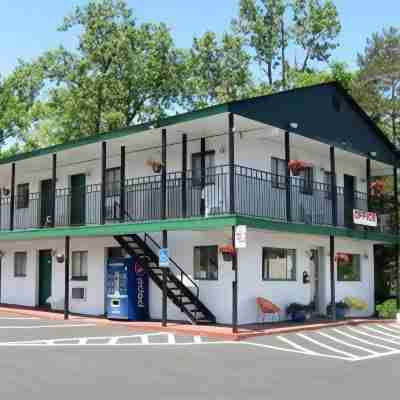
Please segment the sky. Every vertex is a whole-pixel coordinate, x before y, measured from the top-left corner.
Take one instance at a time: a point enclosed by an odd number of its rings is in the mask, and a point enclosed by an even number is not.
[[[75,6],[85,4],[88,0],[0,0],[1,4],[0,21],[0,74],[4,75],[10,72],[17,63],[18,59],[30,60],[47,50],[62,45],[70,48],[76,46],[76,38],[73,33],[58,32],[57,28],[61,23],[64,16],[73,10]],[[211,30],[220,34],[229,28],[230,20],[238,14],[238,0],[128,0],[129,5],[133,8],[140,22],[164,22],[170,29],[178,47],[190,47],[194,36],[199,36],[207,30]],[[347,62],[353,69],[356,65],[357,53],[363,51],[367,38],[374,32],[380,31],[385,27],[394,26],[399,28],[400,0],[334,0],[340,15],[342,26],[342,31],[339,39],[340,47],[333,52],[333,60]]]

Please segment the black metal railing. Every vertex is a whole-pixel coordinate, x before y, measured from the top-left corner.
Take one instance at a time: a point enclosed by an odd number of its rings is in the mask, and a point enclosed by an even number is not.
[[[276,221],[301,223],[316,225],[333,225],[333,192],[330,184],[315,181],[311,182],[297,176],[289,178],[266,171],[242,166],[235,166],[234,173],[235,213],[239,215],[265,218]],[[230,214],[230,177],[228,164],[208,168],[202,171],[172,172],[167,173],[167,193],[166,218],[205,217]],[[108,182],[105,191],[105,199],[106,223],[130,222],[142,222],[162,219],[162,206],[161,175],[154,175],[126,179],[123,193],[125,201],[121,202],[121,186],[119,181]],[[101,184],[91,184],[83,187],[63,188],[57,189],[55,199],[55,226],[100,224],[102,205]],[[27,229],[53,226],[52,215],[53,200],[50,194],[31,193],[15,197],[14,218],[14,229]],[[366,193],[355,191],[350,200],[343,187],[338,186],[336,190],[337,210],[337,226],[355,229],[365,229],[355,227],[352,222],[352,209],[368,210],[368,201]],[[388,194],[386,197],[370,202],[370,210],[378,212],[380,232],[391,233],[395,231],[394,210],[394,203]],[[10,196],[3,196],[0,201],[0,226],[3,231],[10,229]],[[123,202],[125,211],[120,213]],[[286,213],[290,210],[290,222]],[[290,199],[290,207],[285,203]],[[286,194],[289,187],[289,198]]]

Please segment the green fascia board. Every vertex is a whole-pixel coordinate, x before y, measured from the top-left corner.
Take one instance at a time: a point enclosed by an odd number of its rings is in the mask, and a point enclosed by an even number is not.
[[[249,227],[257,229],[264,229],[276,231],[304,234],[315,235],[343,237],[352,238],[362,240],[377,241],[391,243],[399,243],[399,236],[387,234],[377,232],[352,230],[353,229],[336,227],[312,225],[293,223],[279,222],[266,219],[242,216],[237,216],[237,224],[246,225]]]
[[[95,237],[119,235],[149,232],[147,233],[159,232],[163,230],[172,231],[195,231],[221,229],[235,225],[246,225],[250,228],[302,234],[343,237],[396,244],[400,242],[398,236],[368,231],[359,231],[346,228],[279,222],[261,218],[242,216],[225,215],[225,216],[184,218],[180,219],[173,219],[139,223],[128,223],[97,225],[91,225],[75,227],[60,227],[45,229],[17,230],[14,231],[0,232],[0,240],[8,241],[15,240],[25,240],[49,238],[59,238],[67,236],[74,237]]]
[[[123,137],[133,134],[146,132],[154,128],[160,128],[191,121],[216,115],[228,112],[229,110],[228,104],[222,104],[194,111],[164,118],[165,119],[156,120],[146,123],[133,126],[118,130],[115,130],[80,139],[73,142],[69,142],[31,151],[26,153],[19,154],[0,160],[0,165],[10,163],[27,159],[56,153],[62,151],[78,147],[95,143]]]
[[[153,232],[159,232],[163,230],[174,231],[184,230],[191,231],[199,230],[222,229],[236,224],[236,217],[228,215],[224,216],[209,217],[205,218],[201,217],[183,219],[173,219],[139,223],[127,223],[96,225],[91,225],[72,227],[60,227],[44,229],[34,229],[0,232],[0,240],[10,241],[13,240],[24,240],[50,238],[58,238],[67,236],[74,237],[92,237],[120,235],[136,233]]]

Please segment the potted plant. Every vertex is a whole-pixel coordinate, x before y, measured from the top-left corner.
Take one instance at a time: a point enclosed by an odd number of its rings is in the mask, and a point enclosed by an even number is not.
[[[223,245],[219,246],[219,250],[222,254],[224,262],[225,261],[232,261],[232,257],[236,254],[236,251],[233,245],[231,244],[225,244],[227,245]]]
[[[289,160],[288,166],[289,170],[293,173],[294,176],[298,176],[300,172],[311,166],[310,164],[305,161],[301,160],[291,160],[290,162]]]
[[[162,164],[160,161],[152,159],[147,159],[146,161],[146,165],[152,168],[153,172],[156,173],[160,173],[162,168]]]
[[[307,315],[309,311],[309,307],[306,305],[294,302],[295,303],[290,303],[286,309],[286,314],[290,317],[292,321],[297,322],[303,322],[307,319]]]
[[[344,319],[346,315],[346,314],[350,308],[348,304],[346,302],[342,301],[338,302],[336,302],[336,318],[339,319]],[[328,315],[332,315],[332,306],[330,303],[327,307],[327,313]]]

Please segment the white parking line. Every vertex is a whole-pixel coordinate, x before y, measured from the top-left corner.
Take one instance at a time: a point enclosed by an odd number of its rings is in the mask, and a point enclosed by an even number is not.
[[[336,353],[344,355],[349,358],[354,360],[358,358],[356,355],[344,351],[325,344],[314,339],[310,337],[300,333],[297,334],[297,335],[302,338],[311,342],[319,346]]]
[[[380,344],[375,343],[368,341],[364,339],[350,334],[341,330],[334,328],[333,327],[333,331],[346,337],[348,337],[356,341],[366,344],[371,345],[375,347],[384,349],[390,351],[396,351],[396,349]]]
[[[56,325],[41,325],[21,326],[0,326],[0,329],[33,329],[52,328],[64,328],[79,327],[83,327],[96,326],[96,324],[60,324]]]
[[[368,326],[365,326],[364,329],[377,333],[384,336],[384,337],[388,337],[393,338],[400,341],[400,337],[399,335],[395,335],[384,332],[382,330],[373,328]]]
[[[315,352],[308,349],[302,346],[301,346],[294,342],[282,336],[278,336],[277,339],[282,341],[288,344],[294,348],[302,352],[309,354],[315,354]]]
[[[347,328],[355,332],[364,336],[372,337],[372,338],[389,343],[399,345],[400,343],[397,341],[392,340],[390,339],[384,338],[381,336],[373,335],[369,333],[367,333],[363,331],[352,327],[349,327]]]
[[[380,328],[385,330],[388,331],[395,333],[397,333],[399,335],[398,337],[400,338],[400,330],[394,328],[386,327],[388,326],[378,324],[378,325],[375,326],[381,327]]]
[[[360,350],[369,354],[379,354],[379,352],[374,351],[358,345],[353,344],[337,338],[333,336],[323,332],[317,332],[318,334],[331,340],[337,343]]]

